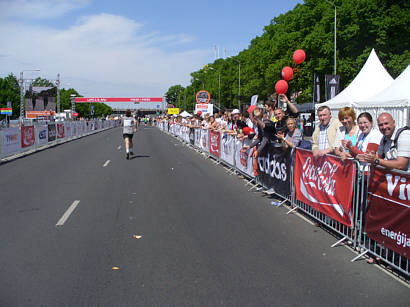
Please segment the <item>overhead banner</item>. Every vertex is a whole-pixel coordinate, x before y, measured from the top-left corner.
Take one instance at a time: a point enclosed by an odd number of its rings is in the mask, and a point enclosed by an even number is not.
[[[48,124],[48,139],[49,143],[51,141],[55,141],[56,139],[57,134],[56,129],[56,125],[54,124]]]
[[[34,126],[22,126],[21,129],[21,147],[24,148],[30,147],[34,145],[35,143],[35,130]]]
[[[21,147],[20,134],[19,128],[5,128],[0,130],[0,132],[2,136],[2,145],[1,149],[2,153],[13,153],[19,151]]]
[[[291,194],[290,189],[291,184],[290,177],[291,162],[290,161],[290,150],[283,150],[281,146],[280,148],[275,147],[271,144],[267,144],[267,149],[265,150],[263,155],[258,156],[258,178],[264,187],[269,188],[274,188],[275,192],[276,192],[282,196],[288,197]]]
[[[75,99],[75,103],[95,103],[116,102],[132,102],[136,103],[143,102],[162,102],[162,98],[160,97],[126,97],[122,98],[104,97],[97,98],[99,97],[76,97]]]
[[[380,168],[376,168],[370,176],[368,192],[368,199],[365,229],[368,237],[382,244],[388,248],[410,259],[410,173],[406,174]]]
[[[312,207],[316,210],[341,223],[350,227],[354,226],[351,211],[353,192],[353,187],[355,180],[355,168],[352,160],[345,160],[343,164],[339,158],[331,156],[325,156],[316,161],[314,159],[311,151],[296,149],[296,155],[294,171],[294,184],[296,192],[296,198]]]
[[[209,130],[209,142],[210,154],[214,156],[219,158],[221,154],[221,134],[219,131]]]

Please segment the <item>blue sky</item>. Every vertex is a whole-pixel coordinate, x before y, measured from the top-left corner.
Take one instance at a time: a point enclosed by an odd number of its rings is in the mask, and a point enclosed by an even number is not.
[[[0,0],[0,77],[4,76],[11,72],[17,75],[23,70],[40,68],[42,77],[54,79],[57,73],[61,74],[62,83],[65,88],[73,87],[86,97],[147,97],[162,96],[170,86],[177,84],[188,85],[190,78],[190,73],[213,61],[215,57],[214,46],[218,47],[220,57],[236,55],[240,50],[246,49],[253,38],[263,33],[263,27],[269,23],[271,19],[294,8],[296,4],[304,1],[270,1],[266,0],[256,1],[167,1],[152,0],[148,1],[68,0]],[[40,73],[32,72],[25,72],[26,77],[36,77]]]

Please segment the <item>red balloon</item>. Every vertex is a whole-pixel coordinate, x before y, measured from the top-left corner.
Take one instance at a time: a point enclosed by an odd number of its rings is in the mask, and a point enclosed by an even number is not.
[[[278,95],[285,94],[288,89],[288,83],[284,80],[279,80],[275,85],[275,90]]]
[[[282,75],[283,79],[287,81],[291,80],[291,79],[293,75],[293,69],[291,67],[287,66],[285,66],[282,70]]]
[[[293,55],[293,59],[296,65],[300,64],[300,63],[304,62],[304,61],[306,57],[305,51],[301,49],[299,49],[295,51]]]

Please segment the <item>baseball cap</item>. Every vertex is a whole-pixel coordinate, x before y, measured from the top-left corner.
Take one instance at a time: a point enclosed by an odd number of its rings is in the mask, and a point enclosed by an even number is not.
[[[231,113],[232,115],[236,114],[240,114],[240,111],[238,109],[234,109]]]

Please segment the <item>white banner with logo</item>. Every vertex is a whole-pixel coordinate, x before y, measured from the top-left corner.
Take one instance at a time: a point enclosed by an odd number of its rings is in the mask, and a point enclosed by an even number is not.
[[[221,154],[220,158],[227,163],[233,166],[234,166],[234,155],[235,143],[235,139],[232,135],[226,134],[222,134],[221,141]]]
[[[200,145],[202,150],[205,152],[209,153],[209,131],[205,129],[201,129],[201,143]]]
[[[37,128],[36,138],[38,146],[46,145],[48,142],[48,126],[46,125],[39,125]]]
[[[7,128],[1,130],[1,151],[3,154],[7,154],[17,152],[21,149],[20,133],[19,128]]]
[[[242,147],[246,145],[249,145],[250,141],[246,140],[243,142],[237,139],[235,141],[235,166],[242,172],[248,175],[253,178],[254,177],[253,164],[253,159],[251,156],[253,149],[250,149],[246,151],[241,151]]]
[[[203,117],[206,114],[213,115],[213,104],[196,104],[195,110],[195,114],[196,114],[200,111]]]

